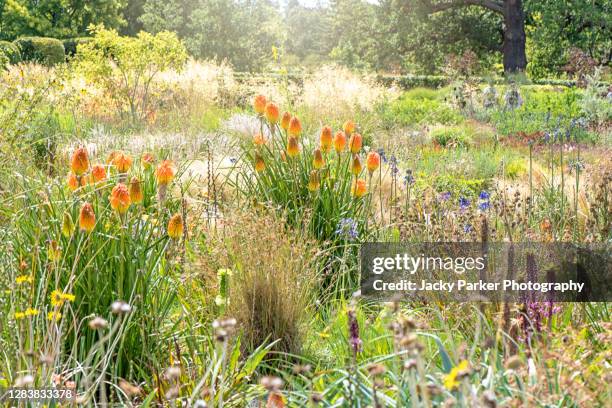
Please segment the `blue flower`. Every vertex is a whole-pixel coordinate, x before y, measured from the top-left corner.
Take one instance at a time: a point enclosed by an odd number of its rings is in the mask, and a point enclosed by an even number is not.
[[[411,169],[407,169],[404,178],[403,177],[405,185],[413,185],[415,181],[413,174]]]
[[[472,230],[472,226],[468,224],[467,223],[464,227],[464,232],[467,233],[471,232]]]
[[[459,200],[459,205],[461,209],[465,209],[470,206],[470,201],[467,199],[463,197],[462,196]]]
[[[481,211],[485,211],[490,208],[490,203],[487,199],[487,201],[484,201],[479,204],[479,208]]]
[[[335,234],[344,238],[350,241],[355,240],[359,235],[357,227],[357,222],[350,218],[342,218],[338,223],[337,228]]]
[[[490,194],[486,191],[481,191],[479,195],[479,198],[482,200],[488,200],[490,198]]]
[[[440,194],[439,199],[442,201],[446,201],[450,199],[451,197],[451,192],[445,192]]]
[[[377,151],[380,157],[384,164],[388,162],[384,149],[380,148]]]

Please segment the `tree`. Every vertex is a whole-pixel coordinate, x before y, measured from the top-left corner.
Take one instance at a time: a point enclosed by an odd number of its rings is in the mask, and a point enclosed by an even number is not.
[[[262,70],[271,59],[273,46],[280,47],[283,27],[278,9],[270,0],[145,0],[144,13],[141,18],[146,31],[155,32],[166,30],[176,32],[185,43],[186,47],[193,56],[206,59],[229,60],[238,70]]]
[[[93,24],[103,24],[107,27],[116,28],[123,26],[125,22],[122,15],[122,10],[125,5],[123,0],[0,0],[0,39],[14,39],[19,36],[44,36],[62,38],[74,37],[86,35],[88,27]]]
[[[439,1],[423,0],[419,0],[427,13],[432,14],[437,13],[456,8],[475,6],[484,8],[492,12],[499,14],[503,17],[503,40],[502,47],[504,71],[508,73],[520,71],[524,71],[527,65],[526,51],[525,14],[522,0],[445,0]]]

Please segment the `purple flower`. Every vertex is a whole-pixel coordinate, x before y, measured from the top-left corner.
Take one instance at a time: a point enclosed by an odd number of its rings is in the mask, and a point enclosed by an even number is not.
[[[342,218],[338,223],[337,228],[335,234],[340,236],[349,241],[355,240],[359,235],[356,221],[350,218]]]
[[[441,193],[439,196],[440,201],[446,201],[450,199],[451,197],[451,192],[443,192],[445,193]]]
[[[467,224],[465,225],[464,226],[464,233],[468,233],[472,231],[473,227],[471,225]]]
[[[404,177],[404,181],[405,185],[413,185],[415,181],[413,174],[411,169],[407,169]]]
[[[482,200],[488,200],[490,198],[490,194],[486,191],[481,191],[479,197]]]
[[[459,200],[459,205],[462,210],[465,209],[470,206],[470,201],[467,199],[463,197],[462,196]]]
[[[387,163],[388,160],[387,159],[384,149],[380,148],[377,151],[380,157],[383,162],[383,163]]]
[[[487,201],[482,201],[484,202],[479,203],[479,208],[481,211],[485,211],[490,208],[490,203],[487,199]]]
[[[362,341],[359,334],[359,326],[356,315],[355,310],[351,308],[347,311],[348,319],[349,343],[352,349],[354,357],[356,358],[357,353],[360,352],[361,348]]]

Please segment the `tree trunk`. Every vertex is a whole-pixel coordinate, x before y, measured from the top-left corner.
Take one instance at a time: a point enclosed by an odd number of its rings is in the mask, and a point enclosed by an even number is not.
[[[505,28],[504,33],[503,58],[504,72],[507,74],[525,70],[527,63],[525,48],[526,41],[525,26],[525,19],[522,0],[504,0],[504,20]]]

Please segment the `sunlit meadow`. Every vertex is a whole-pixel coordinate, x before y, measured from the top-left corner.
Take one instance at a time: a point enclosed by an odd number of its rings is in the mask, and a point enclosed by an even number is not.
[[[610,399],[612,326],[607,303],[462,303],[370,302],[359,294],[359,245],[364,242],[562,242],[611,244],[612,232],[611,97],[594,76],[584,89],[495,81],[450,80],[438,89],[409,87],[330,65],[294,75],[281,67],[271,76],[236,74],[228,63],[189,60],[180,39],[169,33],[126,38],[98,26],[91,41],[80,45],[74,58],[53,68],[22,62],[0,72],[0,242],[0,390],[10,387],[65,388],[75,391],[75,404],[90,406],[263,407],[477,407],[522,406],[573,407],[604,406]]]

